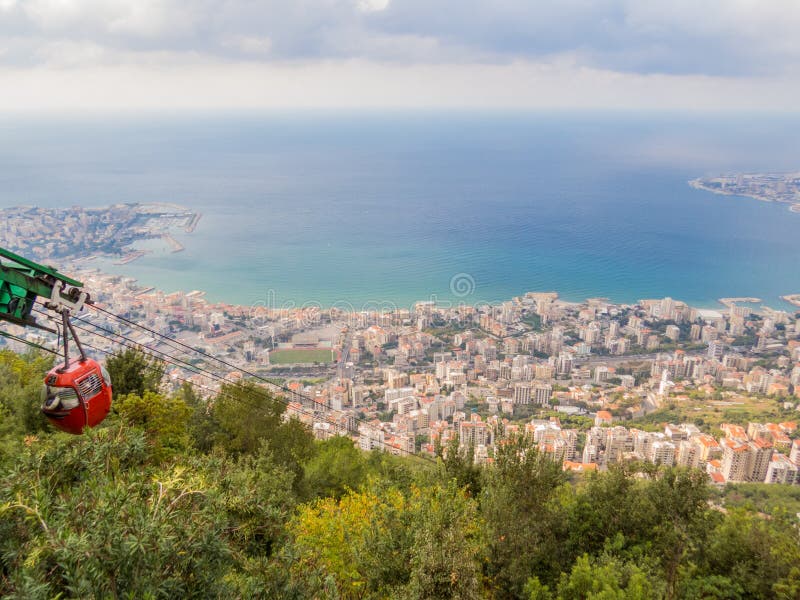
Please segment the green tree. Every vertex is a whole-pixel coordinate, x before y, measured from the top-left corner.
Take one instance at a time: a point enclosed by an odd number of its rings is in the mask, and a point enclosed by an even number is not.
[[[565,521],[558,498],[558,491],[566,480],[560,465],[548,456],[537,451],[532,441],[520,436],[509,439],[497,448],[494,467],[486,469],[481,504],[483,515],[487,523],[489,542],[489,559],[486,570],[496,598],[520,598],[529,577],[536,575],[546,584],[556,581],[561,570],[562,541],[566,534],[563,530]]]
[[[199,395],[191,384],[184,382],[175,395],[184,401],[191,411],[188,426],[190,436],[193,446],[200,451],[207,453],[213,448],[216,431],[216,424],[212,416],[213,402]]]
[[[335,436],[325,441],[317,444],[314,450],[314,456],[304,464],[303,492],[306,497],[311,499],[325,497],[340,498],[348,489],[357,490],[365,480],[367,469],[363,452],[357,449],[350,438],[342,436]]]
[[[361,492],[350,491],[339,500],[326,498],[302,507],[289,526],[291,539],[284,552],[291,576],[287,587],[280,592],[284,596],[293,594],[302,597],[439,599],[444,598],[470,599],[483,597],[481,566],[485,553],[485,542],[477,502],[468,496],[452,482],[445,486],[412,487],[408,497],[395,488],[376,483]]]
[[[706,539],[717,516],[710,511],[708,505],[709,493],[706,474],[701,471],[677,468],[655,470],[654,477],[646,488],[646,498],[652,509],[654,524],[648,534],[647,542],[651,547],[654,555],[660,557],[666,588],[666,598],[676,598],[681,566],[686,558],[703,549],[706,543]]]
[[[777,599],[781,600],[795,600],[800,597],[800,567],[794,565],[786,576],[782,578],[773,585],[773,590]]]
[[[41,391],[45,375],[53,363],[52,357],[33,352],[23,355],[19,355],[9,350],[0,350],[0,414],[2,418],[0,425],[0,433],[17,434],[33,434],[48,430],[47,420],[40,413]]]
[[[212,402],[209,414],[214,427],[214,444],[231,454],[252,454],[261,447],[261,442],[281,425],[284,406],[267,391],[251,382],[241,382],[234,384],[223,384],[219,393]]]
[[[737,583],[732,581],[730,578],[718,575],[709,575],[705,576],[697,576],[684,579],[681,583],[681,590],[680,597],[689,600],[739,600],[743,598],[743,588]]]
[[[192,412],[180,396],[168,397],[148,390],[141,396],[134,394],[117,396],[115,400],[117,412],[126,423],[141,428],[145,431],[155,459],[160,460],[171,457],[186,450],[190,445],[189,422]]]
[[[411,553],[411,574],[406,596],[415,599],[470,599],[483,597],[481,567],[486,551],[484,533],[476,501],[468,496],[451,481],[448,485],[413,490],[410,507],[413,542]]]
[[[458,435],[451,437],[446,448],[442,453],[443,476],[444,480],[454,480],[470,494],[477,496],[480,492],[481,486],[481,467],[474,462],[474,449],[472,445],[461,447]]]
[[[726,518],[721,520],[709,537],[706,574],[726,577],[743,591],[743,596],[750,598],[772,598],[775,594],[774,586],[780,582],[788,582],[792,571],[800,560],[798,548],[796,525],[779,519],[768,520],[756,514],[738,508],[730,512]]]
[[[285,551],[289,564],[290,577],[289,589],[283,595],[295,594],[300,597],[362,598],[373,597],[397,597],[401,595],[410,575],[410,532],[407,526],[408,502],[399,491],[391,489],[348,493],[339,500],[326,498],[301,508],[289,525],[291,540]]]
[[[114,353],[106,359],[106,368],[111,379],[113,392],[120,395],[136,394],[141,397],[146,391],[157,392],[165,371],[165,367],[163,362],[137,348],[125,348]]]
[[[558,587],[558,600],[649,600],[655,597],[655,592],[645,573],[634,564],[621,562],[614,559],[606,559],[592,562],[587,554],[577,559],[569,574],[562,575],[561,582]]]
[[[216,398],[210,404],[209,409],[202,408],[199,415],[196,409],[192,432],[210,433],[210,439],[197,441],[200,448],[216,448],[234,456],[256,453],[267,442],[275,462],[294,473],[294,488],[299,489],[303,475],[303,463],[313,454],[314,440],[307,427],[296,419],[284,420],[285,404],[263,388],[251,382],[240,382],[235,384],[224,384]]]
[[[548,586],[542,584],[536,576],[530,578],[526,584],[523,597],[529,600],[553,600],[553,595]]]
[[[225,512],[219,510],[207,485],[196,469],[172,468],[158,471],[148,468],[145,435],[133,429],[102,428],[78,437],[55,436],[33,445],[18,457],[17,464],[0,475],[0,595],[7,597],[42,598],[65,597],[134,597],[165,598],[225,595],[224,575],[232,563],[225,541]]]
[[[215,486],[219,504],[224,510],[227,520],[226,528],[231,544],[240,556],[245,556],[249,559],[270,557],[285,538],[286,532],[285,526],[292,514],[296,505],[296,498],[292,490],[293,474],[275,461],[266,443],[256,454],[243,456],[234,461],[226,457],[217,455],[209,457],[207,471],[213,473],[217,482]]]
[[[565,544],[571,561],[582,554],[597,555],[602,551],[609,539],[620,540],[624,543],[635,544],[640,537],[647,534],[647,528],[651,526],[649,519],[642,519],[642,495],[635,489],[636,481],[625,467],[620,465],[612,465],[606,472],[589,474],[577,488],[573,497],[568,505],[568,536]]]

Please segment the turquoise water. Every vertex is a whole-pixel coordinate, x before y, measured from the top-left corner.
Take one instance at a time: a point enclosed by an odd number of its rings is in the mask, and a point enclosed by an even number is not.
[[[204,213],[195,234],[178,237],[187,249],[178,255],[159,251],[126,266],[108,268],[164,289],[205,289],[211,298],[231,302],[348,304],[360,309],[365,303],[408,305],[417,300],[498,301],[531,290],[556,290],[570,300],[602,295],[621,302],[668,295],[704,307],[724,296],[757,296],[775,307],[781,294],[800,292],[800,214],[789,213],[787,206],[715,195],[689,188],[688,178],[732,171],[800,170],[800,116],[580,113],[273,113],[238,115],[211,114],[40,118],[0,115],[0,205],[102,205],[119,202],[177,202]]]

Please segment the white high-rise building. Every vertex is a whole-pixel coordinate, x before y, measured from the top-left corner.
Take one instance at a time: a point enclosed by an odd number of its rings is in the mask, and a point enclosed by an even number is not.
[[[793,484],[798,483],[798,466],[793,463],[788,457],[782,454],[774,454],[769,463],[764,481],[766,483],[772,483]]]
[[[552,386],[548,383],[543,383],[539,382],[534,385],[533,394],[533,402],[542,406],[548,406],[552,395]]]
[[[757,482],[764,482],[774,452],[771,442],[759,439],[750,441],[748,445],[750,449],[750,481]]]
[[[722,458],[722,474],[726,481],[733,482],[741,482],[749,480],[751,472],[749,468],[750,462],[748,445],[731,438],[726,438],[722,440],[723,453]]]
[[[530,404],[531,400],[531,384],[526,382],[519,382],[514,385],[514,404],[525,405]]]
[[[675,463],[675,446],[672,442],[666,441],[655,441],[650,448],[649,458],[650,462],[660,465],[671,466]]]
[[[567,375],[572,371],[573,360],[572,355],[566,352],[561,352],[559,355],[557,365],[557,373],[560,375]]]

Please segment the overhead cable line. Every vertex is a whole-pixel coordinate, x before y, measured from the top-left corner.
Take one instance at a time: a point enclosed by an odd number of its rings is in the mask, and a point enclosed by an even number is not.
[[[60,353],[54,350],[27,340],[23,338],[1,331],[0,332],[0,336],[9,339],[22,343],[30,347],[35,348],[49,353],[56,354]]]
[[[88,305],[95,310],[134,327],[137,327],[159,338],[163,339],[166,343],[175,344],[191,352],[193,352],[215,361],[230,368],[241,372],[255,379],[259,380],[284,392],[290,394],[294,397],[303,399],[316,405],[322,405],[325,410],[334,410],[327,407],[320,401],[290,389],[286,386],[277,383],[257,374],[217,357],[198,348],[193,347],[178,340],[173,339],[156,331],[151,328],[114,313],[95,304]],[[355,422],[363,424],[374,430],[374,426],[367,421],[358,417],[352,416]],[[400,449],[404,453],[413,454],[407,450]],[[178,349],[173,345],[173,348]]]
[[[226,384],[233,384],[222,376],[184,361],[180,364],[169,358],[155,354],[165,354],[134,341],[128,343],[122,342],[104,334],[76,325],[76,328],[91,335],[95,335],[122,347],[139,350],[148,357],[184,370],[195,369],[194,374],[203,375]],[[214,389],[182,377],[174,376],[177,380],[200,387],[219,396],[226,396],[223,391]],[[112,351],[102,349],[84,342],[85,346],[106,356],[113,355]],[[274,399],[280,403],[288,406],[288,401],[275,395]],[[34,310],[48,319],[53,320],[51,316],[39,310]],[[301,409],[297,411],[309,416],[314,414]],[[241,398],[228,395],[227,396],[243,402]],[[248,404],[252,408],[259,408],[254,404]],[[112,334],[121,337],[126,337],[119,334]]]
[[[191,370],[197,375],[204,375],[225,384],[232,383],[225,377],[167,353],[150,347],[124,335],[83,319],[76,319],[86,324],[108,333],[109,335],[74,324],[76,328],[84,332],[97,336],[126,348],[138,349],[148,356],[184,370]],[[266,379],[253,375],[242,369],[237,369],[288,393],[308,400],[325,411],[337,413],[365,425],[371,429],[375,429],[371,424],[359,418],[328,407],[322,402],[291,390]],[[225,396],[238,401],[244,401],[239,397],[226,394],[221,390],[217,391],[187,379],[175,376],[175,378],[191,385],[196,385],[216,394]],[[384,441],[375,440],[383,449],[390,448],[407,455],[415,454],[404,448],[388,444]],[[151,332],[154,334],[205,355],[227,365],[228,363],[155,332]],[[301,404],[292,408],[299,413],[309,417],[313,420],[317,416],[314,412],[304,409]],[[291,401],[279,396],[273,396],[277,401],[289,408]],[[114,353],[84,343],[87,347],[107,355]],[[37,313],[52,321],[52,316],[40,310],[34,309]],[[121,337],[125,342],[115,339],[109,336]],[[142,325],[133,324],[143,329],[151,331]],[[252,402],[250,408],[258,408]]]

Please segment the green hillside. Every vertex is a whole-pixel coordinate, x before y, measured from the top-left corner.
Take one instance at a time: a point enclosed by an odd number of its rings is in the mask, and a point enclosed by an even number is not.
[[[800,551],[796,516],[777,510],[768,519],[741,502],[725,511],[712,507],[705,474],[675,469],[619,468],[583,479],[570,479],[553,461],[535,452],[523,438],[499,447],[493,466],[474,466],[454,444],[435,460],[361,452],[345,437],[316,442],[300,422],[283,419],[284,405],[260,388],[246,384],[228,385],[208,405],[188,386],[169,396],[157,391],[158,365],[127,353],[110,361],[109,370],[117,382],[113,414],[98,428],[78,437],[51,431],[38,413],[38,387],[50,361],[0,350],[0,596],[12,598],[558,598],[797,598],[800,591]]]

